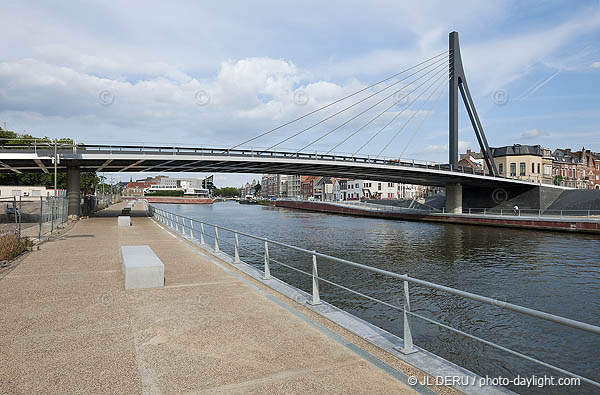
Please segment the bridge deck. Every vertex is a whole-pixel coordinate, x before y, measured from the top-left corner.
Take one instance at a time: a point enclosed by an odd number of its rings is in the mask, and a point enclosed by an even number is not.
[[[77,149],[59,149],[60,161],[57,171],[66,171],[66,165],[78,165],[82,171],[126,172],[202,172],[291,174],[325,176],[407,183],[423,185],[444,186],[450,183],[459,183],[465,186],[494,188],[501,187],[536,186],[540,183],[501,177],[492,177],[469,168],[452,168],[448,165],[424,161],[415,161],[384,158],[356,157],[330,154],[220,149],[175,147],[83,145]],[[55,152],[47,148],[11,147],[0,147],[0,173],[21,172],[48,172],[53,170],[52,158]]]
[[[330,323],[310,316],[310,312],[293,302],[285,302],[295,313],[274,301],[273,293],[255,282],[258,289],[249,286],[250,278],[243,279],[210,262],[204,255],[181,239],[172,237],[149,218],[133,217],[131,228],[118,228],[115,217],[96,217],[77,222],[73,228],[29,254],[8,271],[0,272],[0,322],[2,329],[0,340],[0,393],[79,392],[143,393],[395,393],[415,392],[351,349],[357,345],[397,369],[413,375],[415,370]],[[165,264],[165,288],[125,291],[119,252],[120,245],[148,244]],[[331,333],[344,339],[340,344]],[[345,342],[354,343],[350,348]]]

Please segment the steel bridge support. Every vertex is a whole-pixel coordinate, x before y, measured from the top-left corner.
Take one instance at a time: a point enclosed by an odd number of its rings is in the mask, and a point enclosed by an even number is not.
[[[79,218],[80,214],[80,166],[77,164],[67,165],[67,188],[68,210],[68,217],[75,220]]]
[[[498,173],[492,156],[492,152],[489,146],[467,84],[461,58],[458,34],[457,32],[451,32],[449,36],[449,71],[450,75],[449,94],[449,164],[455,167],[458,165],[459,158],[458,145],[458,92],[460,92],[480,147],[490,174],[497,177]]]

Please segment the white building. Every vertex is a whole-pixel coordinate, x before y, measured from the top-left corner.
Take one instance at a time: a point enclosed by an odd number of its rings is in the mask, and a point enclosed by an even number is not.
[[[152,184],[145,192],[168,191],[184,190],[184,195],[192,196],[207,197],[210,195],[210,191],[207,187],[207,179],[187,178],[178,178],[162,177],[157,184]]]
[[[38,200],[39,202],[40,197],[53,197],[55,194],[54,189],[48,189],[43,186],[0,186],[0,197],[3,201],[7,201],[14,197],[16,200],[27,201],[33,201]],[[57,196],[65,196],[65,190],[58,190]]]

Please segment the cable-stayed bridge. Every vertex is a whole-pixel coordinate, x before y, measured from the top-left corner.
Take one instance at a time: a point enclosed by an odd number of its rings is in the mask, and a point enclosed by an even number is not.
[[[462,210],[463,188],[482,197],[479,207],[501,203],[525,193],[530,196],[532,190],[540,190],[542,184],[502,177],[496,169],[488,143],[468,87],[462,63],[457,32],[449,34],[449,49],[379,81],[246,140],[226,148],[166,146],[74,144],[66,145],[31,142],[19,145],[7,144],[0,147],[0,172],[48,172],[54,169],[54,157],[58,157],[57,171],[67,171],[68,193],[73,199],[73,210],[77,210],[79,198],[78,182],[81,171],[130,172],[206,172],[294,174],[331,176],[439,186],[446,187],[446,205],[449,212]],[[448,141],[449,161],[445,164],[401,159],[409,146],[419,134],[431,111],[424,111],[428,103],[437,101],[448,87],[449,95],[449,137]],[[467,169],[458,166],[458,125],[459,91],[486,164],[483,170]],[[398,137],[409,128],[413,129],[404,147],[398,146]],[[295,143],[300,148],[293,150],[283,150],[280,146]],[[267,142],[268,148],[258,150],[250,147]],[[340,155],[339,151],[353,151]]]

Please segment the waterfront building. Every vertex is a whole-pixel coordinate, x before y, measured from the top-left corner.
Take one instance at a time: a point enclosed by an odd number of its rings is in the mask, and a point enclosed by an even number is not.
[[[317,181],[322,177],[314,176],[300,176],[301,187],[301,191],[300,195],[303,200],[309,200],[314,199],[313,190],[314,192],[314,185],[315,181]]]
[[[290,198],[296,199],[300,199],[301,195],[301,176],[297,175],[287,175],[287,197]]]
[[[145,195],[153,184],[149,182],[141,181],[136,181],[134,182],[130,182],[126,184],[122,191],[122,196],[131,197],[141,197]]]
[[[552,154],[553,157],[552,168],[555,184],[568,187],[582,189],[600,189],[600,161],[598,155],[584,148],[580,151],[573,151],[569,148],[565,149],[556,149]]]
[[[280,175],[274,174],[263,174],[261,182],[261,196],[268,198],[275,198],[280,196],[280,185],[281,187]]]
[[[177,178],[165,177],[159,178],[157,183],[153,182],[145,183],[148,187],[144,190],[144,193],[150,193],[160,191],[183,191],[185,196],[204,197],[208,197],[211,195],[213,187],[213,176],[201,179],[202,178]]]
[[[329,177],[321,177],[313,183],[313,194],[314,200],[321,201],[333,201],[333,185],[335,178]]]
[[[252,183],[248,183],[248,182],[240,188],[239,189],[239,196],[242,198],[249,195],[255,195],[255,188],[257,184],[257,180],[253,180]]]
[[[542,149],[540,145],[527,145],[515,144],[511,146],[495,147],[491,147],[493,159],[499,174],[502,176],[527,181],[542,182],[543,178]]]

